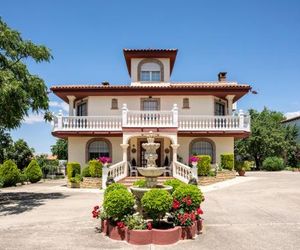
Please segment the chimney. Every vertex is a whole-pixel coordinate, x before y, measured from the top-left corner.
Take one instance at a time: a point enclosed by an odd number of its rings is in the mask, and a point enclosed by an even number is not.
[[[111,84],[107,81],[103,81],[102,84],[103,86],[107,86]]]
[[[221,82],[226,82],[226,76],[227,72],[220,72],[218,75],[218,81]]]

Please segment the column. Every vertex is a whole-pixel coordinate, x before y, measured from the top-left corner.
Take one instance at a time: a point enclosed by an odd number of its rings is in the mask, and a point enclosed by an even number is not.
[[[129,175],[128,174],[128,170],[127,157],[127,151],[129,144],[120,144],[121,148],[122,146],[123,152],[123,160],[125,163],[125,176]]]
[[[235,96],[236,95],[227,95],[226,98],[228,102],[228,115],[232,115],[233,100]]]
[[[178,127],[178,109],[177,104],[173,104],[173,110],[172,108],[173,116],[173,123],[175,127]]]
[[[242,109],[240,109],[239,112],[239,125],[240,129],[244,129],[244,113]]]
[[[67,97],[69,101],[69,116],[74,116],[74,100],[77,98],[74,96],[67,96]]]
[[[127,124],[127,115],[128,111],[127,104],[124,103],[122,107],[122,127],[126,126]]]
[[[174,162],[177,161],[177,150],[180,145],[178,144],[171,144],[171,146],[173,150],[173,171],[172,169],[173,177],[175,173],[176,175],[175,166]]]

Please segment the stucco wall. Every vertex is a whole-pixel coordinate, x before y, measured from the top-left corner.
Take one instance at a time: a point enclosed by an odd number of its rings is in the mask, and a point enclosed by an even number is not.
[[[160,110],[170,110],[173,108],[173,104],[177,104],[179,110],[179,114],[186,115],[214,115],[214,102],[215,100],[213,96],[151,96],[154,98],[160,98]],[[122,115],[122,106],[125,102],[129,110],[141,110],[141,98],[148,98],[148,96],[102,96],[89,96],[88,99],[88,116],[111,115]],[[111,102],[113,98],[118,98],[118,110],[111,109]],[[189,109],[182,109],[183,102],[183,98],[189,98],[190,105]]]
[[[216,151],[216,163],[220,163],[220,154],[225,153],[234,153],[234,138],[232,137],[204,137],[211,140],[215,143]],[[198,137],[178,137],[178,144],[180,145],[178,149],[178,155],[182,157],[184,163],[188,163],[189,155],[190,157],[189,146],[191,141],[197,138]]]
[[[74,161],[80,163],[82,167],[86,165],[86,148],[87,142],[91,139],[96,138],[94,137],[69,137],[68,140],[68,147],[69,161],[72,162]],[[122,137],[100,137],[107,139],[111,142],[112,146],[112,159],[113,163],[118,163],[116,162],[122,161],[122,149],[120,145],[122,142]]]

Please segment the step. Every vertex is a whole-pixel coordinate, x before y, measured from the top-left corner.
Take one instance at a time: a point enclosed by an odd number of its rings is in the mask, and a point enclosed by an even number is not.
[[[144,179],[144,177],[127,177],[119,181],[118,182],[125,185],[127,187],[133,186],[133,184],[135,181]],[[165,180],[173,179],[173,177],[165,176],[161,177],[158,177],[158,181],[157,179],[158,184],[163,184],[163,182],[167,181]]]

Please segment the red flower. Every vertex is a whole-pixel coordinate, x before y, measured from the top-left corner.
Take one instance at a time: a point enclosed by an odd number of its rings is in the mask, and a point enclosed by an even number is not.
[[[147,228],[148,230],[152,230],[152,226],[151,222],[148,222],[147,224]]]
[[[198,215],[203,214],[203,210],[199,207],[196,212],[197,212]]]
[[[125,226],[124,222],[120,222],[122,221],[118,222],[117,223],[117,227],[120,228],[120,229],[125,227]]]
[[[98,210],[99,208],[98,204],[97,206],[94,207],[94,210]]]
[[[191,213],[190,217],[192,221],[195,221],[196,217],[194,213]]]
[[[186,203],[189,207],[192,203],[192,201],[189,197],[186,201]]]
[[[178,209],[180,206],[180,202],[175,199],[173,202],[173,206],[172,204],[173,209]]]

